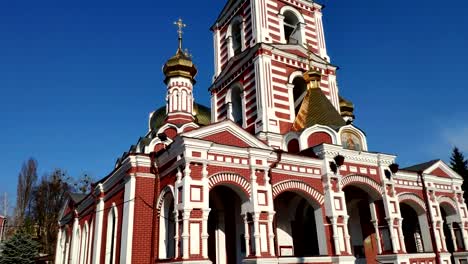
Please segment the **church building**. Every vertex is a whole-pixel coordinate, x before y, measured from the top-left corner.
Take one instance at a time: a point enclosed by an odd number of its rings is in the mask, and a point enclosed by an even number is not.
[[[252,264],[329,263],[468,264],[468,214],[461,187],[463,179],[440,159],[400,169],[394,155],[376,152],[367,143],[365,132],[354,125],[354,104],[341,96],[337,81],[337,68],[328,55],[322,20],[323,5],[309,0],[228,0],[212,27],[214,45],[214,79],[208,90],[211,95],[210,107],[197,103],[193,95],[194,89],[208,89],[195,86],[197,67],[183,48],[182,37],[183,21],[178,21],[179,44],[175,54],[163,66],[166,104],[150,114],[148,131],[118,159],[112,172],[94,184],[91,193],[84,195],[70,195],[61,212],[55,260],[57,264],[174,263]]]

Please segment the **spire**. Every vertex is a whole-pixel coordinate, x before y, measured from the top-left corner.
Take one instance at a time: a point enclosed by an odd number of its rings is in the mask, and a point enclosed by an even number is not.
[[[183,21],[180,17],[178,20],[174,22],[174,26],[175,24],[178,28],[177,32],[178,34],[178,52],[181,51],[182,51],[182,47],[183,31],[183,27],[184,29],[187,25],[183,23]]]

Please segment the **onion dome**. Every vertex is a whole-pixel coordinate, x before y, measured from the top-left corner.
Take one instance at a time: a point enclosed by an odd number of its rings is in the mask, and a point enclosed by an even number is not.
[[[194,83],[196,83],[194,79],[197,73],[197,69],[191,59],[191,57],[188,53],[183,51],[182,46],[182,35],[183,31],[181,30],[186,26],[179,17],[179,20],[173,23],[178,27],[178,49],[175,55],[168,60],[165,64],[163,68],[163,72],[166,76],[165,80],[166,86],[170,78],[175,77],[183,77],[188,78]]]
[[[182,51],[180,46],[175,55],[168,60],[165,64],[163,68],[163,72],[165,76],[165,83],[168,84],[168,80],[173,77],[184,77],[190,79],[194,83],[196,83],[194,79],[197,73],[197,70],[189,55]]]
[[[347,100],[340,96],[339,99],[341,116],[346,120],[347,120],[351,121],[355,119],[354,112],[354,105],[352,102]]]

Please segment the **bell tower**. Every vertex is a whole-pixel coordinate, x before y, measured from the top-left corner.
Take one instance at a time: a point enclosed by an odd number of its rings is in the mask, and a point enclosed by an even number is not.
[[[210,89],[212,96],[212,122],[231,119],[248,131],[275,147],[280,147],[284,135],[291,131],[299,109],[308,89],[303,74],[310,69],[321,74],[319,88],[340,115],[340,101],[336,79],[337,67],[331,64],[326,47],[322,19],[322,6],[312,1],[300,0],[229,0],[225,6],[212,28],[214,41],[215,72],[213,83]]]

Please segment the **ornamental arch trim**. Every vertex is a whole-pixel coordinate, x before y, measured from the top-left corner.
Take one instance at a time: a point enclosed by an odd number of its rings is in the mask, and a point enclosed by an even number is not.
[[[426,211],[426,207],[425,203],[422,198],[421,199],[418,195],[411,193],[402,193],[398,195],[398,199],[399,203],[405,203],[405,201],[409,201],[418,206],[420,208],[413,208],[416,209],[418,213],[418,210],[425,213]],[[410,206],[412,205],[410,204],[409,204]]]
[[[173,199],[175,199],[174,193],[174,189],[173,186],[169,185],[165,187],[164,187],[160,194],[158,198],[157,207],[157,211],[161,211],[160,210],[163,204],[165,199],[164,199],[166,195],[170,193],[171,194]]]
[[[289,181],[285,181],[275,184],[272,189],[273,197],[274,198],[275,198],[280,194],[284,192],[289,191],[299,190],[306,193],[307,194],[315,201],[321,206],[324,202],[324,196],[318,191],[314,189],[314,188],[307,184],[299,181],[293,180],[287,180]]]
[[[384,188],[377,182],[371,178],[365,176],[357,175],[349,175],[344,177],[343,177],[340,182],[341,187],[342,189],[347,186],[349,185],[356,184],[361,185],[363,184],[369,187],[374,191],[377,192],[380,197],[381,198],[384,191]],[[368,194],[372,196],[372,192]]]
[[[249,182],[243,177],[237,174],[231,173],[220,173],[213,175],[208,178],[209,183],[209,187],[210,191],[214,187],[219,184],[225,183],[234,184],[240,187],[242,191],[243,191],[250,196],[251,194],[251,187]]]
[[[437,198],[438,204],[439,202],[439,208],[442,203],[446,203],[446,204],[450,205],[451,209],[455,211],[452,212],[457,212],[457,206],[454,200],[449,197],[445,196],[440,196],[442,197]]]

